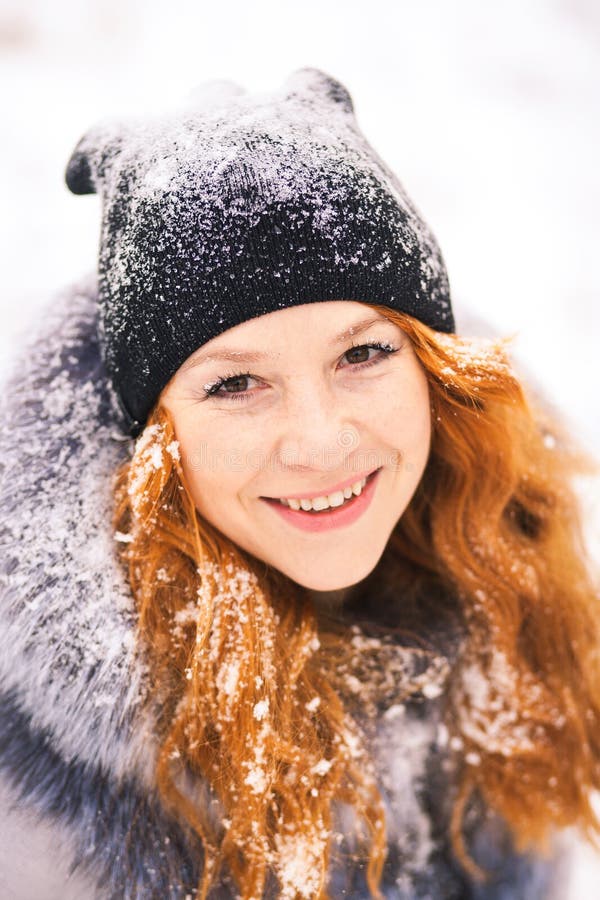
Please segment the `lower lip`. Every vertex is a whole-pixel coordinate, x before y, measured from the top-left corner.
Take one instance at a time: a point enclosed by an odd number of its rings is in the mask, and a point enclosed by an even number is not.
[[[277,500],[261,498],[266,503],[287,522],[304,531],[315,532],[327,531],[350,525],[363,515],[369,506],[373,498],[376,484],[381,469],[377,469],[373,475],[369,477],[360,495],[338,507],[315,513],[298,510],[294,510]]]

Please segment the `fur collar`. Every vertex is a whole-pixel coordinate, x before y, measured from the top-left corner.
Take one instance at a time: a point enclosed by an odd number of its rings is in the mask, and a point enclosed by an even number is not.
[[[136,654],[133,637],[134,612],[130,590],[115,560],[110,522],[112,473],[133,447],[119,429],[119,414],[100,360],[96,333],[95,280],[90,277],[84,284],[55,298],[45,311],[35,333],[13,361],[3,392],[0,413],[0,501],[2,556],[0,574],[0,683],[30,715],[33,726],[50,734],[53,748],[66,759],[97,764],[119,778],[128,773],[149,782],[155,748],[151,716],[142,710],[147,680],[143,660]]]

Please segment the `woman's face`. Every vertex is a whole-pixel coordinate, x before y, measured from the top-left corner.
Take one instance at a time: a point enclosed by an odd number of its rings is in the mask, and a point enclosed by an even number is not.
[[[374,569],[395,526],[410,501],[426,466],[430,444],[430,405],[425,373],[403,331],[364,303],[337,300],[315,302],[272,312],[239,324],[203,345],[181,366],[162,393],[162,403],[172,414],[184,472],[199,513],[239,546],[307,588],[318,591],[336,590],[356,584]]]

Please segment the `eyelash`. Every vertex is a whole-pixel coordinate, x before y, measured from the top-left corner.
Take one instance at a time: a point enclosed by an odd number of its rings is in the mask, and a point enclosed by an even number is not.
[[[208,399],[215,396],[219,399],[227,397],[227,401],[240,402],[246,402],[252,395],[250,391],[241,391],[228,393],[220,395],[217,392],[226,384],[230,381],[246,377],[253,377],[250,372],[231,373],[219,379],[210,385],[205,387],[201,395],[203,399]],[[386,355],[383,357],[380,356],[364,362],[355,364],[350,364],[350,368],[362,370],[378,363],[388,356],[396,352],[399,348],[393,346],[385,342],[374,342],[366,344],[352,344],[350,348],[343,354],[345,355],[354,349],[361,348],[377,349],[382,351]]]

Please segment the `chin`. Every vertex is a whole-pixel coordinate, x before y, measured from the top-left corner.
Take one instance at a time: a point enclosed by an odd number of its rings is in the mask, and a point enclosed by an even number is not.
[[[330,571],[307,573],[306,568],[300,572],[284,571],[284,573],[299,585],[311,591],[322,592],[340,591],[351,588],[367,577],[374,569],[378,560],[374,560],[350,573],[346,570],[343,574]]]

